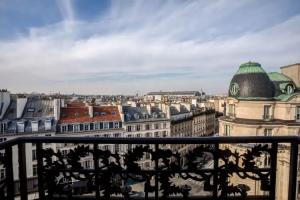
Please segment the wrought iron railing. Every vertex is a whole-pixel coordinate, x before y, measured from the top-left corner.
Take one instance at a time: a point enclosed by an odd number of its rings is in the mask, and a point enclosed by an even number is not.
[[[79,199],[83,198],[92,199],[220,199],[275,199],[276,191],[276,171],[279,170],[277,162],[278,158],[278,153],[282,149],[289,153],[290,161],[290,167],[288,199],[291,200],[296,198],[298,151],[299,137],[288,136],[286,137],[211,137],[189,138],[109,138],[67,137],[21,137],[0,144],[0,150],[6,152],[0,155],[0,165],[5,166],[5,178],[0,181],[0,199],[6,199],[11,200],[18,196],[23,200],[27,200],[30,193],[38,193],[38,199]],[[25,144],[35,142],[37,151],[38,183],[35,190],[29,190],[26,163],[26,151]],[[103,145],[109,144],[134,145],[131,149],[118,152],[103,149]],[[46,143],[56,144],[63,143],[75,144],[68,153],[64,153],[58,148],[50,148]],[[14,176],[14,156],[18,156],[18,182]],[[84,168],[81,162],[87,158],[91,158],[93,162],[92,166]],[[189,145],[189,150],[179,153],[180,144]],[[16,145],[18,148],[17,155],[14,155],[13,150]],[[259,187],[259,191],[253,191],[253,184]],[[141,165],[146,162],[150,162],[150,166]],[[267,164],[263,164],[266,159],[271,162]]]

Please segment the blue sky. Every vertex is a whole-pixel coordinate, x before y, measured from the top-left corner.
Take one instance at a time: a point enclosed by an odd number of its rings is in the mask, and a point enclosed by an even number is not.
[[[300,62],[300,0],[245,0],[241,1],[229,0],[72,0],[0,0],[0,86],[14,92],[29,92],[33,91],[93,94],[130,94],[161,90],[198,90],[202,89],[208,93],[226,93],[231,78],[241,63],[252,61],[260,62],[267,71],[278,71],[280,66]]]

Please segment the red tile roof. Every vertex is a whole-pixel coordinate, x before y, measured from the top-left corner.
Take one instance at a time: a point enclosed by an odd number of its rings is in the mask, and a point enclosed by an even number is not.
[[[59,123],[83,123],[87,122],[108,121],[121,121],[120,112],[119,114],[118,107],[116,106],[93,106],[93,117],[89,117],[89,110],[87,106],[83,106],[79,107],[77,106],[75,107],[69,107],[61,108],[61,112],[60,116]]]

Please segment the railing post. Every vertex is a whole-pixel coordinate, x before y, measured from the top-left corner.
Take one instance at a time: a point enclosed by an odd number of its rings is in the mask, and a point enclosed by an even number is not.
[[[10,146],[5,148],[5,160],[6,176],[7,194],[7,199],[10,200],[14,200],[14,193],[15,195],[14,187],[15,189],[14,182],[13,165],[13,159],[12,150],[12,146]]]
[[[155,199],[158,200],[159,198],[159,194],[158,179],[159,174],[158,171],[158,160],[159,162],[158,158],[159,160],[158,155],[158,151],[159,145],[157,144],[155,144],[155,155],[156,153],[155,158]]]
[[[298,155],[298,143],[296,142],[292,142],[291,145],[290,160],[290,164],[289,181],[289,187],[288,196],[288,200],[294,200],[296,199],[297,181],[297,173]]]
[[[93,149],[93,158],[94,162],[95,176],[95,184],[96,192],[95,190],[96,196],[96,198],[97,200],[100,199],[100,187],[98,171],[99,169],[99,161],[97,152],[98,150],[98,144],[96,144],[98,143],[94,144]]]
[[[219,182],[218,184],[219,174],[219,169],[218,171],[219,165],[219,143],[215,143],[217,144],[214,144],[215,148],[214,161],[213,180],[213,198],[216,199],[218,198],[218,188]]]
[[[278,143],[272,143],[271,154],[271,173],[270,178],[271,183],[270,194],[270,199],[275,200],[276,188],[276,180],[277,164],[277,155],[278,147]]]
[[[18,154],[19,166],[19,170],[20,188],[20,194],[21,200],[26,200],[28,199],[27,182],[27,178],[26,161],[26,155],[25,144],[23,143],[19,143],[18,146]]]
[[[43,161],[42,152],[43,148],[42,147],[42,143],[37,143],[36,148],[37,146],[37,161],[38,167],[37,165],[38,175],[38,185],[39,199],[41,200],[45,199],[44,185],[43,170]]]

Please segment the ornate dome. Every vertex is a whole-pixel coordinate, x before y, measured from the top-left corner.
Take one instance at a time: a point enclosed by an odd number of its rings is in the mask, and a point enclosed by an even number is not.
[[[240,65],[239,69],[233,77],[230,84],[229,93],[229,97],[250,99],[255,99],[259,98],[266,99],[273,98],[274,96],[274,86],[268,75],[259,63],[251,62],[249,62],[244,64]]]

